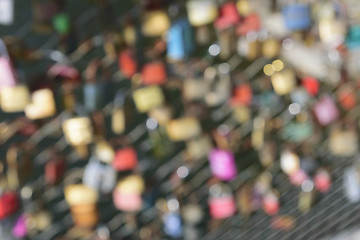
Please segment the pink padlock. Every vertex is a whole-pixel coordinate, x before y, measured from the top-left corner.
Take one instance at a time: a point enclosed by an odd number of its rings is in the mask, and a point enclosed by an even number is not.
[[[214,149],[210,152],[209,156],[210,166],[213,175],[222,180],[227,181],[231,180],[236,177],[237,173],[237,170],[235,162],[234,155],[232,152],[225,150],[218,149]]]
[[[339,111],[333,100],[329,95],[324,95],[320,100],[320,101],[315,104],[314,108],[314,112],[318,121],[320,125],[325,126],[326,126],[338,119],[339,115]]]
[[[9,56],[7,50],[5,43],[0,39],[0,89],[6,87],[11,87],[15,86],[17,82],[17,78]]]

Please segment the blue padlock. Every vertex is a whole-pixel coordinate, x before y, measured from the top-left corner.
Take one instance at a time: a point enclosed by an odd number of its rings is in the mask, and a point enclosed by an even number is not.
[[[182,221],[180,215],[176,212],[169,212],[164,215],[164,220],[163,218],[164,224],[164,230],[167,235],[173,238],[179,238],[182,236],[183,230]]]
[[[290,30],[294,31],[299,30],[304,30],[308,29],[311,25],[310,12],[309,6],[304,4],[293,4],[291,5],[285,6],[282,11],[285,22],[286,27]]]
[[[167,55],[169,59],[176,60],[182,60],[186,58],[192,52],[194,48],[193,43],[193,39],[191,26],[186,18],[182,18],[173,23],[171,27],[168,32],[167,43]]]
[[[351,26],[349,29],[346,40],[346,44],[347,48],[352,49],[359,48],[360,46],[360,25],[353,25],[355,26]]]

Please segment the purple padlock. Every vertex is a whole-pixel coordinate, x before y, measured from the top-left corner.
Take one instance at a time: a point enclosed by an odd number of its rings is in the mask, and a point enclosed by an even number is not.
[[[208,157],[209,157],[211,171],[212,171],[213,175],[222,180],[227,181],[232,180],[237,174],[237,170],[235,162],[234,155],[232,152],[225,150],[217,149],[213,149],[210,153]]]

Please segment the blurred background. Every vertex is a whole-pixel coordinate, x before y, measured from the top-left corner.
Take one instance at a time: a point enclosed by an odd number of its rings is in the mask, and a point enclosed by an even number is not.
[[[327,239],[359,239],[360,202],[359,149],[358,133],[360,113],[358,103],[360,60],[360,3],[355,0],[292,1],[272,0],[158,0],[136,1],[96,0],[0,0],[0,239],[68,240],[79,239],[97,240],[120,239]]]

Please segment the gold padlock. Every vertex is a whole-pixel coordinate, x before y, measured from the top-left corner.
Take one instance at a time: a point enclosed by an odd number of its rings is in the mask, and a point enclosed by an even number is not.
[[[183,117],[183,118],[171,120],[166,126],[167,133],[171,141],[181,141],[188,140],[197,136],[201,133],[201,129],[199,121],[195,118],[189,117]]]
[[[93,129],[89,118],[85,117],[77,117],[79,118],[75,118],[69,119],[64,121],[62,125],[63,131],[67,142],[72,145],[75,146],[83,146],[89,144],[93,141]]]
[[[79,227],[90,228],[94,227],[97,223],[99,219],[96,203],[98,199],[98,195],[96,191],[82,184],[70,184],[65,189],[65,198],[69,205],[74,223]]]
[[[124,110],[123,108],[116,108],[113,110],[112,117],[112,122],[111,120],[112,128],[113,132],[117,134],[121,134],[124,132],[126,123],[125,119],[125,115]]]
[[[213,0],[191,0],[186,2],[186,4],[188,12],[188,17],[189,21],[193,26],[197,27],[209,24],[213,22],[217,18],[218,14],[218,8],[215,1]]]
[[[143,23],[142,27],[142,31],[145,36],[152,37],[156,37],[160,36],[166,32],[170,27],[170,20],[167,13],[165,11],[161,10],[154,10],[156,11],[151,11],[145,12],[142,23]]]
[[[150,87],[146,87],[138,89],[133,92],[133,97],[136,107],[137,108],[139,112],[146,112],[150,110],[163,104],[164,100],[164,96],[160,87],[156,86],[148,86]]]
[[[288,69],[284,70],[283,71],[274,73],[271,77],[271,81],[274,89],[277,94],[281,95],[285,95],[291,93],[293,89],[294,89],[296,85],[296,81],[294,72],[292,70]]]
[[[4,112],[15,112],[24,111],[25,108],[29,102],[30,96],[29,92],[27,87],[19,85],[20,86],[0,88],[0,103],[1,107]]]
[[[30,119],[40,119],[49,117],[53,116],[56,112],[55,102],[54,100],[54,96],[51,90],[49,89],[42,89],[34,92],[31,97],[32,101],[31,103],[26,106],[25,111],[25,115]]]

